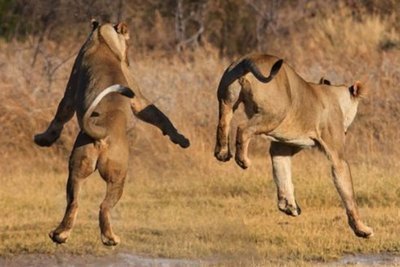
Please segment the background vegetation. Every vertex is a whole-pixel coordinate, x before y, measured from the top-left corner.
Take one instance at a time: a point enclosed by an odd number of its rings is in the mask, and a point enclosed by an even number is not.
[[[62,96],[74,58],[89,31],[91,17],[106,21],[126,21],[130,29],[130,56],[133,70],[144,93],[171,118],[178,128],[191,139],[192,146],[184,151],[171,144],[157,130],[134,118],[130,123],[131,167],[125,193],[114,214],[116,231],[122,236],[123,243],[118,249],[156,256],[225,259],[236,255],[237,259],[264,262],[272,260],[327,260],[347,253],[400,252],[400,244],[397,223],[400,217],[399,151],[395,145],[399,143],[400,93],[400,2],[393,0],[290,1],[262,0],[180,0],[112,1],[44,0],[38,1],[16,0],[0,0],[0,147],[0,168],[3,174],[0,178],[0,256],[24,253],[49,253],[59,249],[52,245],[45,234],[61,220],[65,203],[64,189],[68,157],[78,128],[75,121],[68,124],[60,139],[53,147],[44,149],[33,145],[32,136],[46,128]],[[308,81],[318,81],[322,75],[336,84],[349,84],[360,79],[369,89],[369,95],[360,106],[359,113],[347,136],[347,156],[352,168],[357,198],[364,218],[376,230],[376,236],[368,241],[355,239],[347,225],[345,215],[330,179],[329,167],[324,157],[315,151],[302,152],[294,161],[294,179],[298,200],[305,213],[298,218],[289,218],[277,211],[274,186],[267,151],[269,143],[260,136],[251,143],[250,156],[256,163],[247,171],[242,171],[232,162],[221,164],[213,158],[217,110],[216,89],[221,75],[232,59],[252,51],[261,51],[282,57]],[[64,253],[111,253],[100,246],[97,225],[97,208],[104,192],[104,185],[98,177],[90,177],[82,195],[82,211],[70,243],[61,248]],[[244,118],[240,110],[233,123],[237,123]]]

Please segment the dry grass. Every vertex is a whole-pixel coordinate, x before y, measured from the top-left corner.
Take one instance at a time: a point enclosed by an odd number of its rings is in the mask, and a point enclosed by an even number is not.
[[[360,112],[348,135],[347,155],[352,168],[357,199],[366,222],[375,229],[375,237],[369,240],[355,238],[347,225],[345,213],[329,176],[329,168],[324,157],[315,152],[302,153],[294,160],[294,179],[298,201],[304,212],[299,218],[288,217],[277,210],[269,160],[267,156],[268,143],[260,137],[252,143],[250,151],[254,164],[249,171],[242,171],[232,162],[221,164],[212,157],[217,107],[215,92],[220,76],[231,60],[219,58],[214,49],[207,46],[179,56],[166,54],[137,55],[132,48],[132,67],[145,94],[168,115],[178,128],[191,139],[192,145],[188,150],[182,150],[166,141],[158,130],[133,118],[130,132],[131,166],[124,196],[113,212],[114,228],[122,238],[122,244],[114,250],[103,247],[100,242],[97,218],[98,207],[104,195],[104,183],[95,175],[89,177],[82,193],[77,225],[68,243],[62,246],[54,246],[46,235],[61,219],[65,205],[65,185],[68,154],[77,131],[76,123],[69,123],[60,139],[52,148],[44,149],[36,147],[32,141],[33,134],[44,129],[52,116],[62,95],[72,62],[70,58],[80,45],[74,41],[58,44],[45,42],[35,66],[30,68],[34,51],[34,41],[23,43],[0,43],[0,100],[1,147],[0,166],[3,174],[0,178],[0,255],[10,256],[23,253],[47,253],[106,254],[122,251],[174,258],[198,258],[233,262],[252,265],[290,262],[294,264],[331,260],[345,254],[361,253],[400,252],[400,238],[398,228],[400,217],[399,153],[395,145],[399,143],[400,95],[400,52],[397,48],[388,49],[385,44],[399,42],[399,31],[392,27],[397,17],[370,16],[358,21],[346,15],[349,10],[341,10],[340,16],[315,17],[306,21],[300,21],[288,28],[288,33],[276,36],[276,41],[267,52],[284,57],[306,80],[317,81],[322,75],[334,82],[350,84],[360,78],[370,89],[369,96],[360,107]]]
[[[2,222],[0,228],[0,254],[9,256],[22,253],[47,253],[106,254],[126,251],[158,257],[181,258],[199,258],[212,261],[255,262],[297,262],[328,261],[346,254],[361,253],[398,252],[400,248],[400,235],[396,225],[399,219],[400,190],[395,188],[399,177],[397,173],[382,173],[380,169],[356,165],[353,169],[356,191],[362,214],[368,224],[374,227],[376,235],[369,240],[363,240],[355,237],[347,224],[345,214],[329,177],[329,168],[315,169],[313,158],[323,159],[313,153],[307,153],[295,160],[295,181],[297,198],[303,210],[302,216],[295,218],[289,217],[277,211],[274,185],[270,175],[270,165],[263,160],[256,160],[253,170],[243,171],[229,162],[226,167],[214,162],[207,162],[213,169],[206,174],[186,170],[184,175],[148,178],[138,177],[134,171],[130,173],[123,198],[113,212],[113,222],[115,230],[122,238],[122,244],[114,250],[107,249],[100,242],[97,217],[99,204],[104,196],[104,184],[97,174],[88,178],[80,197],[80,210],[76,226],[68,243],[61,246],[54,245],[46,235],[61,219],[65,205],[64,187],[66,174],[44,173],[22,173],[1,177],[1,197]],[[175,172],[175,166],[163,168],[165,172]]]

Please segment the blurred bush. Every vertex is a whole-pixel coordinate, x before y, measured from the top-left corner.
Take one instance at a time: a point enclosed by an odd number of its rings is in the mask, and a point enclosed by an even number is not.
[[[43,0],[39,1],[19,0],[0,0],[0,36],[8,40],[16,39],[22,40],[31,35],[41,36],[48,39],[60,42],[67,36],[78,36],[86,33],[91,18],[114,22],[122,20],[128,22],[132,30],[133,43],[139,50],[170,50],[201,46],[206,43],[218,48],[220,53],[224,55],[242,54],[250,51],[267,49],[273,44],[275,37],[289,35],[296,24],[315,16],[324,17],[335,15],[340,15],[343,9],[350,10],[349,16],[361,21],[370,15],[379,16],[392,16],[400,12],[400,2],[395,0],[345,0],[337,1],[307,0],[289,1],[267,0],[148,0],[144,1],[134,0],[107,0],[99,1],[91,0],[87,1],[79,0]],[[393,47],[394,43],[388,40],[382,42],[381,47],[385,49]],[[393,26],[399,28],[399,21]]]

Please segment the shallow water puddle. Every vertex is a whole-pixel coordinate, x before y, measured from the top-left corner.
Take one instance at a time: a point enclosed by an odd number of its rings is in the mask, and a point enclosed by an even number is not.
[[[117,267],[124,266],[147,267],[186,267],[209,266],[218,262],[195,260],[178,259],[156,258],[149,258],[127,253],[117,253],[119,254],[98,257],[90,255],[81,256],[77,255],[56,254],[52,255],[38,254],[20,255],[10,258],[0,258],[0,266],[17,267],[21,266],[42,267],[58,266],[65,267],[82,267],[86,266],[93,267]],[[337,261],[328,263],[314,264],[317,266],[343,266],[348,265],[355,266],[400,266],[400,255],[384,253],[385,254],[355,255],[346,256]]]
[[[152,258],[146,258],[135,255],[124,253],[122,254],[118,254],[119,258],[126,264],[133,266],[155,266],[170,267],[187,266],[191,267],[200,266],[204,266],[205,262],[198,261],[194,260],[174,259]]]
[[[344,257],[336,262],[330,265],[333,266],[354,265],[361,266],[400,266],[400,255],[388,254],[389,253],[385,253],[381,254],[377,254],[359,255],[349,255]]]
[[[86,266],[95,267],[115,267],[124,266],[147,267],[182,267],[187,266],[192,267],[203,266],[207,264],[207,262],[196,260],[175,259],[157,258],[149,258],[127,253],[119,253],[114,255],[95,257],[97,256],[88,255],[84,256],[59,254],[53,255],[38,254],[20,255],[10,258],[0,258],[0,266],[17,267],[17,266],[46,267],[60,266],[63,267],[81,267]]]

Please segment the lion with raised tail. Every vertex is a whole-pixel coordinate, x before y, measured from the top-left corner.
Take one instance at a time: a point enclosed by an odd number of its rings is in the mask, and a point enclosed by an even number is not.
[[[243,169],[250,167],[250,161],[247,154],[250,140],[257,135],[265,135],[272,140],[270,151],[272,162],[274,180],[277,186],[279,209],[289,215],[298,216],[301,211],[294,197],[294,189],[291,177],[291,157],[306,147],[316,147],[325,153],[332,165],[332,172],[334,183],[346,209],[349,224],[358,237],[369,237],[373,235],[372,229],[366,226],[361,220],[355,200],[351,174],[349,167],[344,158],[345,136],[346,132],[356,115],[360,98],[365,94],[365,89],[359,81],[350,86],[332,86],[329,81],[322,79],[319,85],[304,81],[289,65],[276,57],[264,54],[253,54],[240,59],[227,68],[220,81],[217,95],[219,103],[219,119],[216,136],[215,157],[221,161],[227,161],[232,157],[229,142],[230,123],[234,112],[242,102],[249,120],[237,127],[235,161]]]
[[[69,236],[76,218],[78,206],[78,194],[84,180],[97,169],[107,184],[106,196],[100,207],[99,218],[102,242],[106,245],[117,245],[121,239],[113,232],[110,220],[110,211],[117,203],[122,195],[125,178],[127,173],[129,152],[127,136],[127,123],[133,112],[139,118],[156,126],[175,143],[184,148],[189,147],[189,140],[179,133],[166,116],[143,96],[128,67],[129,63],[127,56],[127,42],[129,35],[126,24],[120,23],[115,25],[107,23],[101,25],[93,20],[91,33],[82,47],[75,61],[64,96],[58,107],[56,115],[45,132],[35,136],[34,141],[41,146],[50,146],[59,138],[64,124],[70,120],[76,112],[81,131],[76,139],[69,163],[69,173],[67,185],[67,206],[64,217],[58,227],[49,234],[51,239],[57,243],[64,243]]]

